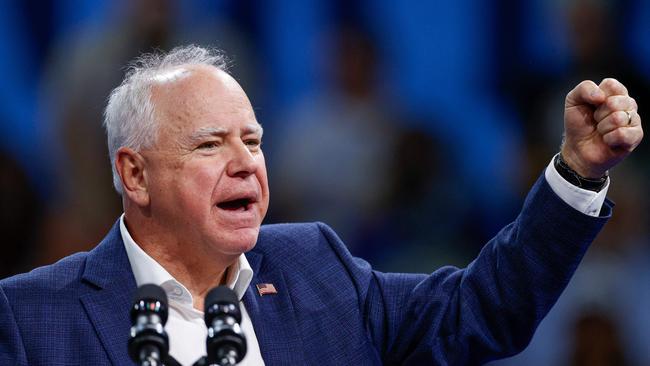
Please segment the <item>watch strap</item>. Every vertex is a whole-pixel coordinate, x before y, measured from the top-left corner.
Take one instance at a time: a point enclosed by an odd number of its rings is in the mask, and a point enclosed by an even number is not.
[[[599,192],[605,186],[608,176],[607,171],[604,176],[595,179],[582,177],[582,176],[572,169],[569,166],[563,158],[561,153],[558,153],[554,160],[554,165],[559,174],[570,183],[580,188],[596,192]]]

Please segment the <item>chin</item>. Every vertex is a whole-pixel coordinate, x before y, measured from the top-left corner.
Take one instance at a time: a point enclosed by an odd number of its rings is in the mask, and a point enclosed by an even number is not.
[[[241,254],[249,251],[253,249],[257,241],[259,230],[258,228],[248,228],[237,230],[230,235],[224,240],[225,244],[223,249],[229,254]]]

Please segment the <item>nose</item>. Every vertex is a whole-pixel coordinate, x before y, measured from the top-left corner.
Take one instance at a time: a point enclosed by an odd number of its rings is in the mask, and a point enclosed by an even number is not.
[[[258,163],[252,153],[244,143],[242,140],[237,143],[235,143],[232,149],[232,155],[227,166],[227,174],[232,177],[237,177],[244,178],[255,173],[258,167]]]

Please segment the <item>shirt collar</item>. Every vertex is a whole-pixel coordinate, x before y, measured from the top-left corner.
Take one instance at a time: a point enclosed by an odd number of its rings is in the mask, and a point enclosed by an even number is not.
[[[166,292],[170,300],[188,304],[193,304],[192,296],[185,286],[178,281],[166,270],[143,250],[132,238],[124,222],[124,213],[120,218],[120,231],[136,282],[138,286],[149,283],[155,284],[161,286]],[[227,268],[226,273],[226,285],[233,290],[241,301],[253,277],[253,271],[248,262],[244,254],[241,254],[236,262]]]

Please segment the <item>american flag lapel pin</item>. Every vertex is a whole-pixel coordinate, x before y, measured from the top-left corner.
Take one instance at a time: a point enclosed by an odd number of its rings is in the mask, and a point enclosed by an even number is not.
[[[260,296],[268,295],[277,294],[277,291],[273,284],[269,283],[261,283],[256,285],[258,291]]]

